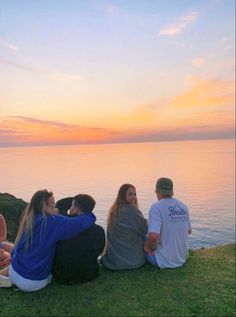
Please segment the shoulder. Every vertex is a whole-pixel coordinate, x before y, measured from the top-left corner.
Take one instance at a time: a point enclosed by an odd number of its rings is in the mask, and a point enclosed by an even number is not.
[[[158,210],[160,206],[160,202],[158,201],[156,202],[155,202],[151,205],[150,210],[150,212],[156,210]]]
[[[151,219],[156,219],[157,217],[161,217],[162,211],[163,210],[162,206],[161,201],[156,201],[158,202],[153,203],[150,208],[149,213],[149,221],[153,220]]]
[[[119,209],[119,210],[121,214],[125,214],[127,216],[138,216],[142,215],[142,212],[136,207],[132,205],[122,205]]]
[[[89,228],[84,230],[78,234],[68,240],[73,241],[84,241],[85,243],[89,241],[89,239],[93,239],[94,241],[96,240],[105,239],[105,231],[101,226],[94,224]]]
[[[105,232],[105,231],[102,226],[95,224],[92,226],[88,229],[87,228],[87,232],[89,232],[93,234],[95,233],[100,234],[106,233]]]
[[[130,205],[129,204],[125,205],[120,206],[120,208],[118,209],[123,210],[127,210],[132,212],[136,212],[139,211],[138,208],[133,205]]]
[[[174,198],[173,199],[174,201],[186,209],[188,209],[187,205],[178,199]]]
[[[104,228],[101,226],[96,224],[93,226],[94,230],[102,232],[105,232]]]
[[[58,214],[54,214],[52,215],[48,215],[47,218],[49,221],[57,222],[58,221],[62,221],[66,219],[68,217]]]
[[[66,218],[68,218],[59,214],[55,214],[53,215],[47,215],[45,218],[43,215],[36,218],[36,221],[40,222],[46,220],[47,225],[58,225],[63,224],[67,221]]]

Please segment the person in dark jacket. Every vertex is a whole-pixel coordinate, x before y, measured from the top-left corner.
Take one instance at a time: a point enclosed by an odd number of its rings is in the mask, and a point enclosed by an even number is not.
[[[105,234],[104,229],[100,226],[95,224],[87,230],[67,240],[57,242],[57,245],[53,264],[52,275],[59,284],[74,284],[86,282],[93,280],[99,275],[99,270],[98,257],[103,252],[105,245]],[[73,197],[64,198],[57,202],[56,207],[59,211],[59,212],[69,217],[73,217],[77,215],[84,214],[93,210],[95,205],[95,201],[91,196],[84,194],[80,194]]]

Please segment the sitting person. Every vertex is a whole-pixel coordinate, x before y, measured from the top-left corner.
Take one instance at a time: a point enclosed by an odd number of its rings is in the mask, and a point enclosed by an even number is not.
[[[52,277],[51,273],[56,244],[60,240],[66,240],[76,235],[92,226],[95,222],[96,218],[94,214],[90,212],[73,217],[68,217],[56,214],[54,194],[45,190],[38,190],[33,196],[29,204],[23,214],[15,242],[15,246],[12,253],[12,258],[10,266],[0,270],[0,287],[8,287],[13,284],[23,291],[29,292],[39,290],[47,286],[50,282]]]
[[[147,232],[147,221],[141,212],[137,207],[137,203],[136,190],[134,186],[130,184],[125,184],[120,187],[116,200],[109,210],[107,229],[107,247],[104,255],[101,260],[102,265],[112,270],[135,269],[143,266],[146,261],[144,250],[143,251],[145,237]]]
[[[6,241],[7,237],[7,229],[5,220],[2,214],[0,212],[0,268],[4,268],[6,265],[10,264],[11,258],[11,253],[13,249],[14,245],[14,244],[11,243]]]
[[[52,274],[56,281],[61,284],[75,284],[90,281],[96,278],[99,274],[99,270],[98,257],[104,249],[105,243],[105,233],[102,227],[95,224],[93,226],[79,234],[67,240],[61,241],[57,243],[52,272]],[[72,217],[90,212],[94,209],[95,201],[91,196],[83,194],[79,194],[72,199],[71,197],[59,200],[56,205],[60,213],[66,214],[68,209],[70,208],[70,213],[67,217]]]
[[[148,237],[145,243],[144,248],[146,253],[147,259],[153,266],[161,268],[174,268],[182,266],[185,263],[188,256],[188,235],[191,234],[191,225],[188,208],[184,203],[172,196],[174,195],[173,188],[173,183],[171,179],[163,177],[156,181],[156,193],[158,201],[151,206],[149,213],[149,224]]]

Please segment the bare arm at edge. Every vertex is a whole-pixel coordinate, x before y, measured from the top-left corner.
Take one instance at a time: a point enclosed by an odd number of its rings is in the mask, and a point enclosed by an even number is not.
[[[5,241],[7,237],[7,232],[6,223],[4,218],[2,214],[0,214],[0,242]]]

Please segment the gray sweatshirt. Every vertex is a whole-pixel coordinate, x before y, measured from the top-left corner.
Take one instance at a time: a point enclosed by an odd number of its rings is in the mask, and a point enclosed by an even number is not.
[[[144,250],[143,251],[144,240],[147,233],[147,220],[143,216],[140,210],[133,206],[129,205],[123,205],[119,207],[117,218],[114,222],[111,229],[107,231],[107,239],[108,245],[105,254],[102,258],[102,264],[112,270],[133,269],[143,266],[146,261]]]

